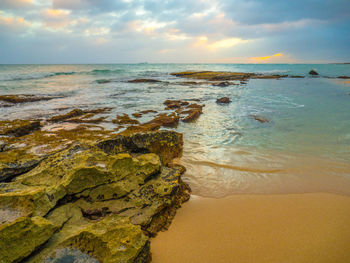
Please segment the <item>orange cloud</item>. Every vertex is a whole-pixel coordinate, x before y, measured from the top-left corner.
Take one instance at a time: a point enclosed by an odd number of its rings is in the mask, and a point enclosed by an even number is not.
[[[275,57],[280,57],[284,55],[281,53],[276,53],[276,54],[268,56],[258,57],[252,57],[251,60],[255,61],[259,61],[268,60]]]
[[[69,14],[69,12],[64,10],[58,9],[48,9],[45,11],[45,15],[51,17],[60,17],[65,16]]]
[[[1,26],[6,30],[16,32],[14,31],[19,31],[27,29],[31,24],[31,23],[27,21],[22,17],[1,16],[1,12],[0,14],[0,26]]]

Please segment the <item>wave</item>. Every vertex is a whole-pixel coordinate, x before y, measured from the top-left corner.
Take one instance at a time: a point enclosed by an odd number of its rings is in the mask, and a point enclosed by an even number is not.
[[[100,84],[104,84],[112,82],[112,80],[110,79],[99,79],[95,80],[95,83]]]
[[[18,81],[25,80],[42,79],[56,76],[67,75],[72,75],[78,73],[76,72],[52,72],[50,73],[46,73],[27,75],[19,75],[3,79],[0,80],[5,81]]]
[[[292,70],[282,70],[277,69],[273,70],[259,71],[256,73],[265,74],[272,74],[283,73],[287,73],[291,71]]]
[[[100,75],[111,74],[124,72],[126,70],[120,69],[113,70],[105,69],[95,69],[91,71],[90,70],[89,74],[96,75]]]

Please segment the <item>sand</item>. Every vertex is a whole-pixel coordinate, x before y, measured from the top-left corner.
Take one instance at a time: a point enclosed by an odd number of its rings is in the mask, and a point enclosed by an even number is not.
[[[260,262],[278,263],[293,262],[318,262],[343,263],[350,262],[350,197],[331,194],[314,193],[310,194],[260,195],[236,195],[220,199],[194,197],[180,209],[168,231],[159,233],[151,242],[151,247],[154,263],[187,263],[251,262],[255,263]]]

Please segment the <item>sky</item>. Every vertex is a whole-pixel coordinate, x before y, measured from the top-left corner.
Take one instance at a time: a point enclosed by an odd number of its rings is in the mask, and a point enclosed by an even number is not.
[[[350,0],[218,0],[0,0],[0,63],[138,63],[142,62],[157,63],[313,63],[350,62]]]

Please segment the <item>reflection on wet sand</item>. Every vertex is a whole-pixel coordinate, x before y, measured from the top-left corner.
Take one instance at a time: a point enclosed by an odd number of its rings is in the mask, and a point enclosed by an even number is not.
[[[204,149],[187,142],[185,145],[184,154],[180,162],[188,169],[183,179],[189,183],[195,195],[218,198],[235,194],[267,194],[300,193],[325,192],[339,194],[350,195],[350,163],[338,159],[334,159],[277,151],[265,150],[260,152],[256,149],[239,147],[224,147],[208,149]]]

